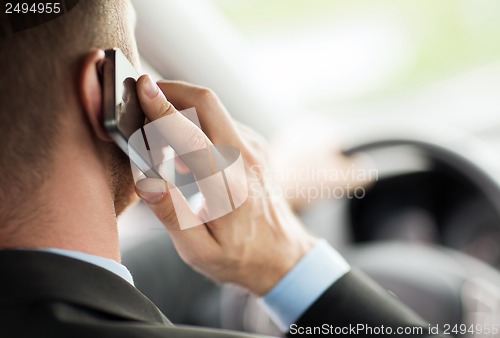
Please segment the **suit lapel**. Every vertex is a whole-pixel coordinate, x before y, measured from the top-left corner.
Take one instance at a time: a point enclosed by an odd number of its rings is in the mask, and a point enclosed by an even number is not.
[[[172,325],[152,302],[134,287],[120,277],[104,269],[89,263],[52,253],[24,250],[0,250],[0,270],[3,276],[0,280],[0,302],[15,304],[43,301],[59,301],[75,304],[129,320]]]

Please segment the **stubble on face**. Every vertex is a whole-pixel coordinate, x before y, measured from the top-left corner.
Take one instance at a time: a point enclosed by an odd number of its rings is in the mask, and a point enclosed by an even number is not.
[[[114,204],[116,216],[118,216],[129,206],[137,202],[139,199],[135,191],[135,186],[128,156],[124,154],[122,150],[115,145],[110,148],[109,178]],[[129,46],[131,50],[131,61],[135,68],[140,72],[140,68],[139,55],[134,33],[137,20],[135,11],[130,1],[126,0],[127,8],[125,18],[128,23],[129,33]]]
[[[138,197],[135,191],[135,186],[132,174],[130,163],[128,158],[118,147],[113,145],[111,149],[110,164],[109,162],[110,171],[109,178],[114,204],[116,216],[118,216],[129,206],[138,201]]]

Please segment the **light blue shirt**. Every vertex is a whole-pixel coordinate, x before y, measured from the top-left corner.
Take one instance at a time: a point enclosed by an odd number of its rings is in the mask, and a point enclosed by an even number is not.
[[[41,251],[53,253],[65,256],[76,259],[98,266],[111,272],[119,276],[132,285],[134,285],[133,277],[128,269],[123,265],[111,259],[106,258],[99,256],[71,250],[55,248],[38,248],[37,251]]]
[[[350,270],[350,266],[338,252],[334,249],[324,240],[320,240],[316,244],[268,293],[258,300],[261,305],[283,332],[288,332],[291,324],[297,321],[300,317],[329,287]]]

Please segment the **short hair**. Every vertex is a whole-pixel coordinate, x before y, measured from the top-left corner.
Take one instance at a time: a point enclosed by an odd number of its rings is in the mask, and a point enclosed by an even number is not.
[[[132,13],[131,4],[125,0],[81,0],[64,14],[45,23],[26,29],[16,31],[8,14],[0,14],[0,67],[2,67],[0,85],[0,224],[19,216],[15,206],[24,205],[26,200],[31,200],[50,175],[54,148],[58,138],[61,126],[61,117],[71,100],[77,97],[77,89],[78,65],[84,55],[93,47],[105,49],[116,47],[120,48],[134,64],[137,54],[131,26],[127,14]]]

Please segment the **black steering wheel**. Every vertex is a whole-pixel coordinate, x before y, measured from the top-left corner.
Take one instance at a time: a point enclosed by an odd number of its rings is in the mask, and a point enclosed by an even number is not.
[[[464,324],[496,324],[500,317],[500,273],[496,267],[500,267],[500,181],[495,175],[486,155],[493,156],[497,155],[485,145],[472,138],[449,144],[420,138],[395,138],[391,139],[379,139],[353,146],[345,150],[346,155],[383,150],[391,150],[398,148],[394,160],[398,161],[398,152],[411,153],[426,160],[426,168],[381,177],[377,183],[367,190],[364,198],[348,200],[347,205],[347,218],[354,242],[341,251],[351,265],[361,269],[433,325],[439,324],[441,328]],[[271,334],[279,332],[256,304],[254,297],[243,291],[228,289],[222,291],[225,305],[222,309],[222,318],[231,324],[229,328]],[[482,257],[472,241],[480,239],[485,233],[498,250],[499,256]],[[469,152],[462,149],[465,144]]]
[[[354,239],[358,245],[344,253],[352,265],[358,266],[432,324],[448,325],[463,324],[495,324],[500,318],[500,211],[500,179],[484,160],[492,160],[484,155],[497,156],[488,146],[471,139],[450,145],[419,139],[399,139],[376,140],[352,147],[344,152],[349,155],[360,152],[368,152],[399,147],[399,151],[411,152],[427,160],[427,168],[382,178],[368,191],[364,199],[353,199],[349,204],[349,219]],[[462,150],[466,144],[468,151]],[[483,155],[479,160],[478,153]]]

